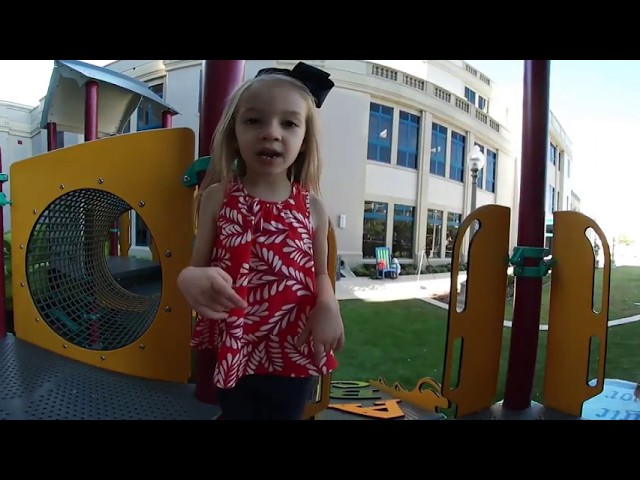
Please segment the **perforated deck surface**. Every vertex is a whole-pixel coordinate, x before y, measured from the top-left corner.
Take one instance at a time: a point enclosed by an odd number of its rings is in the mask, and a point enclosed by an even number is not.
[[[8,334],[4,339],[0,339],[0,419],[29,420],[74,420],[213,420],[219,413],[218,407],[200,402],[195,398],[193,385],[147,380],[107,371],[63,357],[20,340]]]

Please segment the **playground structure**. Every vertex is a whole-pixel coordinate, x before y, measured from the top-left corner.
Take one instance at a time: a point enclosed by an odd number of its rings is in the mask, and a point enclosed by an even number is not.
[[[41,123],[47,129],[49,152],[15,163],[11,168],[12,282],[15,335],[7,335],[5,317],[0,318],[0,390],[14,393],[0,396],[0,418],[171,418],[214,419],[218,414],[212,382],[213,351],[195,352],[195,372],[191,372],[190,338],[192,313],[174,284],[179,271],[188,264],[194,228],[192,213],[193,193],[209,160],[208,147],[225,99],[242,79],[243,61],[205,61],[203,72],[202,112],[197,155],[195,134],[189,129],[171,127],[171,116],[179,113],[140,82],[106,69],[76,62],[56,61]],[[315,398],[310,399],[304,418],[441,419],[440,411],[455,404],[455,418],[580,418],[583,403],[603,391],[608,315],[610,255],[607,239],[595,222],[578,212],[555,212],[553,251],[544,250],[545,177],[549,114],[549,61],[525,61],[521,200],[518,245],[512,254],[508,250],[510,209],[497,205],[481,206],[464,220],[454,241],[448,331],[442,382],[425,377],[410,391],[381,379],[356,379],[352,382],[332,382],[328,375],[320,380]],[[129,214],[134,210],[151,230],[153,259],[159,266],[161,280],[156,290],[129,290],[110,271],[113,261],[127,261]],[[531,401],[540,312],[542,277],[551,270],[552,282],[543,406]],[[517,279],[511,349],[504,401],[495,405],[503,328],[507,269],[512,264]],[[584,232],[592,227],[600,237],[605,259],[601,312],[593,312],[594,251]],[[160,115],[163,129],[121,135],[126,121],[143,102]],[[465,308],[457,312],[457,270],[464,237],[478,223],[469,246]],[[55,146],[56,128],[85,134],[85,143],[60,149]],[[336,280],[337,250],[334,232],[329,230],[330,276]],[[594,340],[598,341],[596,378],[588,380]]]

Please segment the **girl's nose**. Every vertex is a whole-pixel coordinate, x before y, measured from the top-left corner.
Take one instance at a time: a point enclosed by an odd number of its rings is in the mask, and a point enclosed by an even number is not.
[[[279,124],[274,122],[267,125],[263,131],[263,139],[272,141],[281,139],[281,128]]]

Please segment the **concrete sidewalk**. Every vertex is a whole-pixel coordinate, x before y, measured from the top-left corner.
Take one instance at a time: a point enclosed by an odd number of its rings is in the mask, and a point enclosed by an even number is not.
[[[435,295],[449,292],[452,275],[448,272],[436,274],[406,275],[401,275],[397,280],[387,279],[374,280],[367,277],[343,278],[336,282],[336,295],[339,300],[358,299],[370,301],[384,301],[403,300],[416,298],[421,299],[429,299]],[[458,279],[458,289],[460,283],[466,279],[466,272],[459,272]]]

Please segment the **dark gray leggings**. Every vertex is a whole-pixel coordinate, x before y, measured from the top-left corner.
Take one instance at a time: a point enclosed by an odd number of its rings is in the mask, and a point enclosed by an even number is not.
[[[218,389],[218,400],[222,413],[222,420],[298,420],[302,419],[306,402],[310,399],[311,390],[313,385],[313,377],[288,377],[273,375],[251,375],[241,378],[232,389]]]

